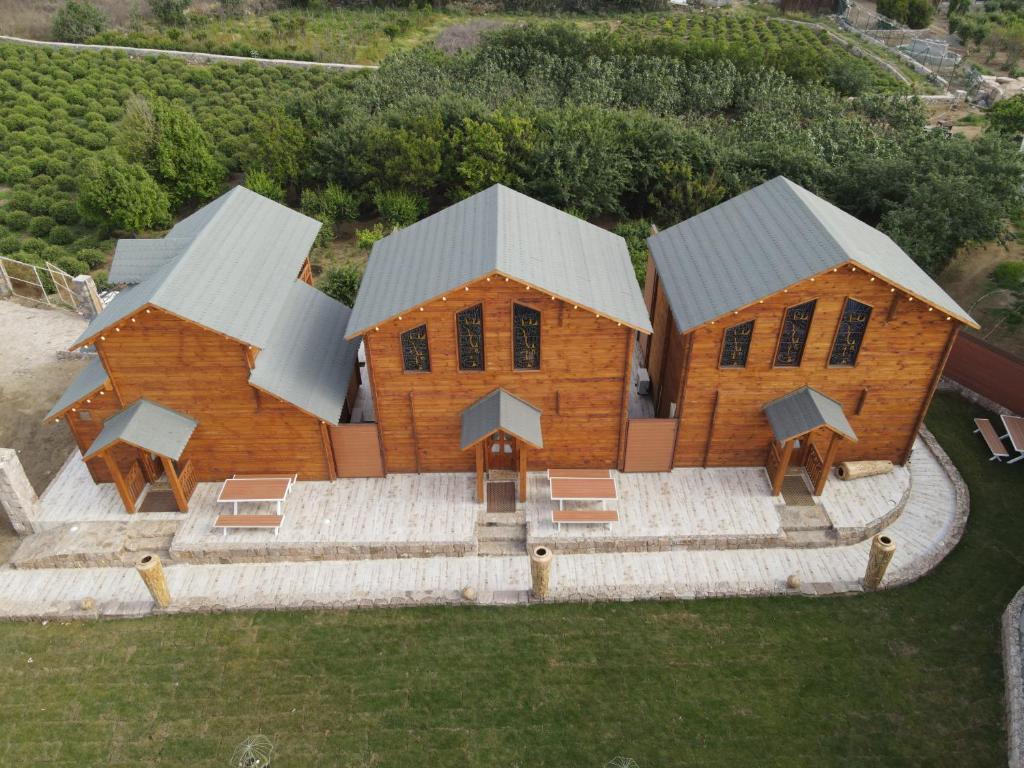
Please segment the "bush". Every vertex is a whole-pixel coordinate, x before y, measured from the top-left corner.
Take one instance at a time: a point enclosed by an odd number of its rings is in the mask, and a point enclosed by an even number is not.
[[[57,40],[67,42],[84,42],[87,38],[102,33],[108,24],[103,12],[86,0],[67,0],[64,6],[59,9],[54,18],[52,29],[53,36]]]
[[[27,230],[32,216],[27,211],[21,210],[10,210],[7,214],[7,225],[10,229],[18,231],[23,231]]]
[[[358,217],[359,205],[356,196],[335,184],[330,184],[322,190],[304,189],[301,195],[301,209],[309,215],[317,217],[322,215],[334,222],[341,218],[354,220]]]
[[[45,237],[53,227],[55,222],[50,216],[35,216],[29,221],[28,231],[33,235],[40,237]]]
[[[1024,134],[1024,95],[1019,94],[1013,97],[996,102],[987,112],[988,121],[992,129],[1001,133],[1012,136]]]
[[[17,164],[9,167],[5,175],[6,181],[13,184],[26,182],[33,176],[32,171],[27,165]]]
[[[106,263],[107,258],[104,252],[95,248],[83,248],[75,254],[78,258],[86,263],[90,269],[95,269]]]
[[[161,22],[168,25],[177,25],[185,23],[185,11],[191,4],[191,0],[148,0],[149,5],[155,17]]]
[[[74,233],[70,226],[59,224],[52,227],[49,231],[47,238],[48,242],[55,245],[66,245],[71,243],[74,239]]]
[[[357,243],[360,248],[367,250],[371,249],[374,243],[384,237],[384,232],[383,225],[379,222],[370,228],[357,229],[356,234]]]
[[[83,161],[80,167],[80,186],[79,209],[87,218],[121,231],[134,232],[143,229],[165,226],[170,223],[170,210],[168,197],[141,165],[124,160],[115,150],[109,149]]]
[[[645,220],[634,220],[619,224],[614,231],[625,239],[635,273],[640,286],[644,285],[647,271],[648,251],[646,240],[651,234],[651,223]]]
[[[335,236],[335,219],[322,213],[320,213],[312,217],[320,221],[321,225],[313,245],[319,247],[327,247],[333,240]]]
[[[75,277],[89,272],[88,265],[83,261],[71,255],[67,255],[60,258],[54,262],[55,264],[69,274]]]
[[[352,263],[347,263],[340,266],[333,267],[327,270],[317,283],[317,287],[327,295],[351,307],[354,303],[358,292],[362,277],[362,270],[356,265]]]
[[[107,270],[100,270],[92,274],[96,284],[97,290],[101,292],[109,290],[113,287],[109,281],[109,275]]]
[[[0,255],[8,255],[18,250],[21,244],[21,237],[15,234],[11,234],[0,237]]]
[[[284,191],[280,183],[276,182],[270,175],[260,169],[248,170],[245,175],[244,186],[250,190],[273,200],[280,202],[284,201]]]
[[[416,222],[427,210],[427,201],[425,197],[400,190],[387,190],[376,193],[373,198],[374,204],[380,214],[382,220],[389,227],[406,227]]]

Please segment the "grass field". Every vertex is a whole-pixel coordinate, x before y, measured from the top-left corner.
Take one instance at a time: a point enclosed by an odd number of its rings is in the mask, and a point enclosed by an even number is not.
[[[1005,766],[999,617],[1024,579],[1021,468],[989,464],[967,426],[976,410],[957,398],[939,396],[928,421],[967,479],[974,503],[964,541],[938,569],[919,583],[894,592],[844,598],[790,598],[512,608],[457,608],[167,617],[133,621],[0,625],[0,765],[221,766],[242,737],[261,730],[277,740],[280,758],[274,766],[603,766],[616,755],[631,756],[643,768],[666,766]]]

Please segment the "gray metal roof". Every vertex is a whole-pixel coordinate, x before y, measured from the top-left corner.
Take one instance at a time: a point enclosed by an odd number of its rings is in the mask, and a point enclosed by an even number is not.
[[[829,269],[852,262],[969,325],[978,327],[968,314],[889,237],[787,179],[780,176],[649,238],[648,243],[679,331],[687,331]]]
[[[356,364],[359,341],[344,341],[344,333],[351,311],[348,307],[301,281],[296,281],[289,290],[285,304],[265,347],[259,354],[249,380],[251,384],[280,398],[332,424],[337,424],[340,420],[350,379]]]
[[[346,333],[350,339],[386,320],[491,273],[500,273],[647,333],[652,329],[623,238],[499,184],[479,193],[380,240],[374,245]]]
[[[498,430],[507,432],[537,448],[543,448],[543,441],[541,427],[541,411],[535,407],[502,389],[498,388],[462,411],[461,419],[461,449],[466,449]]]
[[[783,442],[824,426],[856,442],[857,438],[839,403],[814,389],[805,386],[765,405],[763,410],[768,419],[777,440]]]
[[[60,414],[80,401],[104,387],[108,379],[107,372],[98,357],[92,359],[71,383],[54,406],[50,410],[44,419],[45,422]]]
[[[285,300],[285,290],[296,278],[322,224],[317,221],[239,186],[226,193],[175,226],[168,234],[169,238],[190,240],[181,255],[159,267],[134,288],[121,293],[89,325],[72,347],[80,346],[148,303],[242,342],[264,348]]]
[[[194,240],[187,238],[173,238],[169,236],[164,238],[142,239],[121,239],[117,243],[109,274],[109,282],[116,284],[139,284],[169,262],[181,255]]]
[[[178,460],[197,426],[197,422],[187,416],[144,399],[140,399],[123,410],[106,420],[100,433],[84,455],[88,459],[119,441],[174,460]]]

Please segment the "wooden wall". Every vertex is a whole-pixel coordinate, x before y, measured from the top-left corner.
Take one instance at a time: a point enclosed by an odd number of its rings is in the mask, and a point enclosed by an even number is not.
[[[862,271],[845,267],[811,279],[715,323],[697,329],[676,339],[675,346],[684,351],[692,334],[691,360],[682,367],[683,404],[675,458],[675,466],[753,466],[762,464],[772,435],[762,405],[807,384],[840,402],[860,440],[842,442],[836,459],[889,459],[900,463],[930,395],[931,386],[951,335],[960,324],[916,301]],[[855,368],[829,367],[827,363],[845,297],[849,296],[872,305],[873,311]],[[777,368],[773,366],[779,331],[787,307],[817,298],[817,303],[801,365],[796,368]],[[750,320],[756,321],[747,366],[743,369],[719,369],[722,337],[727,327]],[[895,296],[895,313],[888,317]]]
[[[82,455],[87,451],[101,431],[104,421],[121,410],[117,397],[111,390],[103,390],[104,394],[92,396],[90,404],[82,401],[73,412],[69,410],[64,417]],[[85,462],[95,482],[100,483],[114,482],[103,458],[94,458]],[[137,450],[129,446],[117,445],[113,450],[113,455],[123,474],[127,472],[131,464],[137,457]]]
[[[473,471],[474,452],[460,450],[461,411],[499,386],[541,409],[544,450],[528,450],[529,466],[536,469],[552,466],[587,467],[615,467],[618,462],[620,432],[624,425],[623,393],[627,375],[627,353],[633,342],[634,330],[534,291],[497,276],[489,282],[482,280],[437,301],[368,333],[364,339],[388,472],[441,471]],[[540,371],[517,371],[512,368],[511,318],[513,301],[542,310]],[[485,371],[459,372],[454,313],[482,302],[484,309]],[[430,373],[403,372],[400,332],[427,323],[431,366]]]
[[[142,397],[195,418],[199,423],[181,460],[193,460],[199,481],[219,481],[234,474],[298,473],[303,480],[328,479],[328,460],[318,419],[248,385],[249,369],[246,346],[156,309],[136,314],[136,322],[124,321],[119,332],[110,328],[104,341],[97,341],[97,347],[115,387],[115,394],[125,406]]]

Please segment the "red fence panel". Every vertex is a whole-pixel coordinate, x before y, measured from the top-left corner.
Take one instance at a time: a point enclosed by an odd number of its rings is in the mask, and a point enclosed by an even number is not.
[[[946,365],[944,375],[964,386],[1017,413],[1024,413],[1024,361],[974,336],[962,332],[958,335]]]

